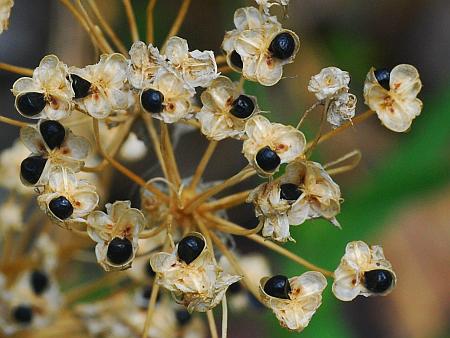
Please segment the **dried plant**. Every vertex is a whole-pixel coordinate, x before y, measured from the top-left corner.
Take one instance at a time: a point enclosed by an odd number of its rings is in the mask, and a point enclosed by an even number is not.
[[[0,330],[6,335],[25,337],[48,337],[54,335],[70,337],[205,337],[207,333],[202,318],[193,312],[205,312],[212,337],[219,337],[212,311],[222,303],[221,338],[227,337],[228,303],[235,312],[249,306],[251,298],[271,309],[283,327],[293,331],[303,331],[321,304],[323,291],[331,280],[334,296],[347,302],[358,296],[386,295],[395,287],[396,276],[381,247],[358,241],[349,243],[340,264],[334,272],[317,266],[283,247],[283,242],[294,241],[289,228],[321,217],[340,228],[338,220],[342,201],[341,191],[333,176],[355,169],[362,154],[356,149],[325,165],[309,160],[316,146],[377,114],[383,125],[396,132],[405,132],[422,109],[422,102],[416,97],[422,87],[419,74],[412,65],[399,65],[392,69],[370,69],[364,87],[364,99],[370,110],[355,116],[356,96],[349,92],[350,74],[335,67],[328,67],[312,77],[307,89],[318,99],[299,119],[297,127],[275,123],[264,116],[256,97],[244,94],[244,81],[253,81],[265,86],[275,86],[282,78],[284,65],[295,61],[296,54],[301,52],[300,40],[296,33],[284,28],[272,11],[278,5],[287,11],[288,0],[257,0],[257,7],[237,8],[234,17],[235,29],[226,32],[222,46],[224,54],[216,57],[212,51],[190,51],[186,40],[176,36],[190,6],[190,0],[184,1],[161,49],[153,45],[153,17],[156,0],[149,0],[147,15],[147,42],[141,42],[130,0],[123,0],[133,42],[129,52],[113,31],[94,1],[60,0],[88,33],[95,48],[102,52],[98,63],[81,68],[67,66],[54,55],[45,56],[34,70],[2,63],[0,69],[27,76],[18,79],[12,86],[16,109],[23,116],[38,123],[31,124],[0,116],[0,121],[20,128],[20,140],[0,155],[0,185],[9,192],[0,209],[0,232],[3,251],[0,267]],[[219,182],[203,182],[202,176],[219,142],[230,138],[242,141],[242,151],[249,165]],[[170,132],[181,125],[203,134],[209,143],[191,178],[179,171]],[[233,236],[242,236],[299,264],[310,271],[297,276],[273,275],[263,254],[244,254],[234,245]],[[58,287],[60,280],[67,281],[60,271],[73,262],[86,260],[85,252],[95,245],[96,262],[106,271],[101,277],[63,292]],[[112,167],[141,188],[140,205],[132,206],[130,201],[106,201],[113,181],[100,175]],[[146,180],[119,161],[140,162],[148,151],[154,152],[164,176]],[[249,230],[228,220],[226,210],[246,203],[252,203],[260,224]],[[321,124],[314,138],[307,141],[301,130],[304,119],[315,110],[320,110]],[[217,195],[257,174],[266,181],[253,189],[218,198]],[[13,1],[0,1],[1,27],[6,28]],[[149,137],[140,140],[131,129],[138,120],[145,125]],[[106,296],[97,301],[83,301],[86,296],[99,289],[106,289]],[[70,237],[69,244],[60,244],[54,230],[60,226]],[[234,82],[224,74],[240,72],[240,81]],[[327,121],[332,125],[330,131],[323,132]],[[33,193],[37,194],[37,209]]]

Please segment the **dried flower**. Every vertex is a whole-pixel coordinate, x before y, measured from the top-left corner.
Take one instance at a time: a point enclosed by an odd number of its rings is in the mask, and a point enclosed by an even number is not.
[[[0,34],[4,31],[8,29],[9,23],[9,18],[10,16],[11,10],[14,4],[14,0],[0,0]]]
[[[159,53],[158,49],[151,44],[147,45],[141,41],[136,41],[131,47],[129,52],[130,56],[130,61],[127,70],[127,78],[132,87],[140,90],[149,86],[153,82],[154,78],[158,72],[165,63],[163,56]]]
[[[71,169],[57,166],[52,168],[49,173],[48,184],[44,186],[44,191],[37,199],[39,207],[45,212],[55,224],[67,229],[72,229],[72,228],[84,230],[86,226],[86,221],[83,217],[87,216],[90,212],[94,210],[98,203],[99,198],[95,190],[95,186],[90,185],[87,181],[77,179],[76,175]]]
[[[243,142],[243,151],[244,155],[252,166],[257,170],[260,175],[269,176],[278,170],[280,164],[287,163],[301,156],[304,150],[306,144],[306,140],[304,134],[291,126],[287,126],[277,123],[272,123],[266,118],[260,115],[257,115],[249,120],[246,124],[245,131],[248,138]]]
[[[87,221],[87,232],[92,239],[97,242],[95,250],[97,259],[99,263],[106,271],[117,270],[123,270],[129,268],[135,256],[138,246],[139,233],[145,228],[145,218],[141,211],[131,207],[131,201],[117,201],[112,204],[106,204],[107,213],[100,211],[95,211],[89,214]]]
[[[16,98],[15,103],[16,108],[20,114],[28,118],[35,119],[43,118],[53,120],[59,120],[69,116],[72,106],[71,100],[75,96],[67,77],[67,66],[60,61],[55,55],[48,55],[43,58],[38,67],[34,70],[32,78],[28,77],[19,78],[13,85],[12,92]]]
[[[369,246],[365,243],[361,241],[355,241],[347,244],[345,252],[340,264],[334,273],[335,279],[333,286],[333,292],[336,297],[343,301],[351,301],[359,295],[367,296],[381,295],[385,295],[391,292],[396,282],[396,276],[389,261],[386,260],[381,246]]]
[[[308,86],[308,90],[316,95],[317,99],[320,100],[331,99],[342,93],[347,92],[349,88],[348,87],[350,80],[349,72],[343,71],[336,67],[328,67],[321,70],[319,74],[313,76],[310,81]]]
[[[221,76],[211,82],[213,83],[202,93],[201,98],[203,105],[201,111],[195,115],[200,122],[202,133],[209,138],[218,141],[230,137],[242,139],[245,133],[245,124],[247,120],[259,112],[255,97],[242,94],[238,84],[234,83],[227,77]]]
[[[414,118],[420,115],[423,105],[422,101],[416,98],[421,89],[422,85],[417,69],[410,65],[402,64],[393,68],[390,72],[384,69],[380,70],[371,69],[368,73],[364,87],[364,94],[365,102],[371,110],[375,111],[382,122],[388,129],[397,132],[406,132],[410,127]]]
[[[321,273],[309,271],[297,277],[293,277],[287,280],[285,276],[275,276],[271,278],[263,278],[260,283],[260,292],[263,304],[270,308],[274,313],[282,326],[294,331],[300,332],[308,325],[313,315],[321,304],[323,291],[327,285],[326,279]],[[283,295],[280,294],[280,280],[284,279],[284,283],[288,283],[283,291]]]
[[[186,306],[189,312],[195,311],[204,312],[216,306],[222,299],[228,287],[241,279],[241,277],[223,272],[215,261],[206,245],[203,235],[194,232],[190,237],[195,237],[204,243],[202,249],[192,261],[180,258],[180,242],[171,254],[163,252],[155,254],[151,256],[150,263],[154,271],[161,274],[161,276],[158,282],[162,286],[172,292],[177,302]]]

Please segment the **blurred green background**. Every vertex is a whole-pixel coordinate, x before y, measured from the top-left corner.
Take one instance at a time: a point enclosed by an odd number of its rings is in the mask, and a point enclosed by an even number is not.
[[[301,113],[315,101],[306,89],[309,78],[324,67],[333,65],[350,72],[352,76],[351,89],[359,98],[359,112],[363,112],[362,85],[369,67],[392,67],[400,63],[411,63],[419,69],[424,85],[420,98],[424,101],[424,111],[414,122],[412,130],[404,134],[396,134],[383,128],[375,117],[366,122],[319,146],[314,156],[315,160],[330,161],[356,148],[361,149],[364,159],[354,172],[335,177],[341,186],[345,202],[338,218],[343,227],[341,232],[322,220],[309,222],[293,231],[297,243],[287,245],[289,249],[320,265],[333,270],[337,265],[348,241],[361,239],[373,244],[382,244],[397,273],[399,281],[396,289],[389,297],[362,299],[349,303],[338,302],[331,294],[330,287],[326,290],[322,305],[305,331],[298,335],[281,329],[273,316],[268,311],[232,316],[230,337],[309,337],[332,338],[371,337],[398,338],[402,337],[433,338],[450,337],[450,62],[450,2],[446,0],[291,0],[288,15],[282,25],[297,32],[302,44],[295,63],[285,68],[285,79],[274,87],[266,88],[248,82],[245,89],[258,96],[260,107],[271,112],[270,119],[287,123],[296,123]],[[20,65],[34,67],[46,52],[57,53],[66,63],[78,65],[95,60],[87,37],[57,0],[16,0],[11,23],[11,30],[0,37],[0,60]],[[237,7],[253,5],[253,1],[215,0],[193,0],[191,8],[179,35],[188,39],[191,49],[211,49],[219,54],[224,31],[233,28],[233,12]],[[157,3],[155,19],[157,45],[163,41],[178,10],[181,0],[162,0]],[[121,1],[100,0],[104,13],[120,32],[122,38],[130,41]],[[298,275],[304,271],[300,267],[274,255],[274,260],[280,271],[288,275]],[[1,94],[2,114],[14,116],[11,95],[4,89]],[[143,36],[145,30],[145,9],[147,1],[133,2]],[[13,128],[2,126],[1,146],[8,147],[17,135]],[[312,135],[317,130],[318,116],[312,116],[306,125],[306,135]],[[0,79],[1,88],[9,88],[16,77],[1,72]]]

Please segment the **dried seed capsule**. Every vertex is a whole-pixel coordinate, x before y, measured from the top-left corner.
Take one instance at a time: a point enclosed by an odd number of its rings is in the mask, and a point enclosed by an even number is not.
[[[184,326],[185,325],[190,321],[192,317],[190,313],[187,310],[183,309],[179,309],[181,310],[177,310],[175,314],[177,321],[180,326]]]
[[[65,130],[64,126],[60,123],[52,120],[48,120],[41,123],[39,129],[40,127],[40,132],[44,140],[48,147],[52,150],[61,146],[65,138]]]
[[[147,89],[142,92],[141,97],[141,102],[142,106],[147,112],[154,113],[160,113],[163,109],[164,95],[159,91],[151,89]]]
[[[127,262],[130,258],[133,252],[132,243],[126,238],[122,238],[116,237],[108,244],[107,256],[110,262],[117,265],[123,264]]]
[[[375,69],[374,74],[379,84],[384,88],[389,91],[390,89],[390,72],[388,69],[384,68],[382,69],[376,70]]]
[[[28,324],[32,321],[33,317],[33,313],[31,307],[28,305],[18,305],[17,307],[13,308],[12,313],[14,320],[22,324]]]
[[[244,119],[249,117],[250,116],[251,116],[254,111],[255,107],[253,100],[248,96],[244,95],[240,95],[232,104],[232,107],[230,111],[231,114],[238,118]]]
[[[75,74],[71,74],[70,77],[72,81],[72,88],[75,94],[75,99],[83,98],[87,96],[88,96],[90,88],[91,88],[91,84],[90,82]]]
[[[243,67],[243,62],[241,56],[234,50],[233,50],[230,56],[230,61],[232,64],[234,66],[239,69],[242,69]]]
[[[280,275],[276,275],[267,280],[264,286],[264,291],[269,295],[277,298],[284,299],[290,299],[289,294],[291,291],[291,287],[288,279],[284,276]]]
[[[284,32],[277,35],[272,41],[270,45],[269,50],[275,58],[283,60],[287,59],[292,56],[295,50],[295,41],[291,34],[287,33],[288,32]]]
[[[280,186],[281,191],[280,196],[282,199],[290,201],[294,201],[296,200],[301,196],[302,192],[296,184],[289,183],[285,183]]]
[[[280,157],[278,156],[276,152],[275,152],[267,146],[258,151],[257,155],[256,156],[256,162],[259,167],[263,170],[267,172],[270,172],[274,170],[280,165],[281,161]]]
[[[189,264],[193,261],[200,255],[203,250],[205,246],[205,242],[201,238],[196,236],[191,235],[185,237],[179,242],[177,251],[178,257],[182,260],[187,264]]]
[[[36,184],[39,180],[41,176],[45,166],[47,160],[41,156],[30,156],[22,161],[21,166],[21,176],[23,180],[30,184]]]
[[[377,293],[382,293],[388,290],[392,286],[393,280],[393,276],[391,272],[387,270],[379,269],[368,271],[364,273],[364,283],[366,288],[370,291]]]
[[[64,220],[68,218],[72,215],[73,211],[73,207],[69,200],[65,197],[63,196],[59,196],[59,197],[52,199],[49,204],[49,208],[53,214],[57,217],[62,220]]]
[[[45,108],[46,102],[45,97],[43,93],[33,92],[29,92],[19,96],[17,100],[17,107],[20,112],[26,116],[31,117],[38,114]]]
[[[34,270],[31,274],[30,278],[31,286],[35,294],[38,295],[42,294],[49,286],[49,280],[47,275],[43,272],[38,270]]]

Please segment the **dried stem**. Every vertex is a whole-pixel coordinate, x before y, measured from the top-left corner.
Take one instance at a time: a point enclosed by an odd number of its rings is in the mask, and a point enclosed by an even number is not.
[[[125,55],[128,53],[126,48],[122,41],[119,38],[111,27],[103,16],[94,0],[88,0],[89,5],[95,16],[99,22],[100,26],[111,40],[115,46],[119,51],[121,53]]]
[[[216,57],[215,55],[216,64],[226,64],[227,62],[226,56],[224,55],[217,55]]]
[[[157,274],[153,282],[152,286],[152,290],[148,305],[148,308],[143,332],[142,333],[142,338],[146,338],[148,337],[148,333],[151,323],[152,318],[156,305],[157,298],[159,291],[159,285],[157,282],[159,278],[159,274]]]
[[[263,228],[264,222],[260,222],[256,228],[250,229],[246,229],[234,223],[211,214],[205,214],[204,217],[223,232],[229,233],[234,235],[247,236],[260,232]]]
[[[222,338],[227,338],[228,316],[228,311],[226,295],[225,293],[222,300]]]
[[[4,116],[0,116],[0,122],[13,126],[22,128],[28,125],[27,123],[23,122],[13,119]]]
[[[318,101],[305,111],[302,116],[299,122],[296,127],[296,129],[299,129],[310,112],[314,110],[318,105],[322,104],[322,101]]]
[[[181,26],[183,23],[191,2],[191,0],[183,0],[183,2],[180,8],[176,18],[170,30],[166,39],[166,41],[171,37],[177,35]]]
[[[164,159],[162,155],[161,149],[161,145],[159,140],[159,136],[157,132],[153,122],[153,119],[149,114],[145,113],[141,115],[143,119],[148,133],[152,142],[154,151],[155,151],[156,155],[161,166],[163,172],[166,179],[169,179],[166,168]]]
[[[77,3],[82,15],[83,15],[86,23],[93,37],[97,42],[99,47],[102,52],[107,53],[112,53],[113,51],[112,47],[109,44],[103,35],[102,31],[101,30],[98,26],[94,25],[87,12],[81,2],[81,0],[78,0]]]
[[[321,117],[319,129],[315,138],[313,142],[309,144],[307,144],[304,153],[308,158],[317,145],[322,135],[322,131],[324,126],[328,109],[330,103],[329,100],[325,102],[324,109],[321,115]]]
[[[360,114],[351,121],[350,121],[335,129],[321,136],[317,143],[318,144],[319,144],[331,138],[352,126],[356,125],[364,121],[374,114],[375,114],[375,112],[371,110],[367,110],[367,111],[361,114]]]
[[[161,121],[160,128],[161,126],[161,151],[162,155],[169,178],[169,181],[173,183],[177,188],[180,186],[181,182],[180,174],[179,173],[177,163],[175,158],[174,151],[170,138],[168,129],[167,124]]]
[[[227,65],[223,65],[219,67],[218,68],[218,72],[223,73],[221,74],[225,74],[230,73],[234,71],[232,68]]]
[[[286,249],[270,241],[265,239],[258,235],[255,234],[248,236],[248,238],[286,257],[298,263],[306,268],[311,270],[320,272],[326,276],[331,278],[335,277],[334,276],[333,272],[321,268],[313,264],[299,256],[298,256]]]
[[[28,68],[24,67],[17,66],[5,63],[0,63],[0,69],[3,70],[20,75],[31,76],[33,75],[33,69]]]
[[[141,40],[139,38],[139,34],[136,20],[130,0],[122,0],[122,1],[124,5],[128,21],[130,31],[132,38],[134,42]]]
[[[325,164],[324,167],[327,171],[329,175],[335,175],[353,170],[354,168],[358,166],[362,157],[361,151],[357,150],[353,150],[355,151],[350,152],[336,160],[332,162]],[[352,161],[347,165],[332,169],[327,169],[334,166],[336,166],[335,165],[343,162],[344,161],[349,160],[347,159],[352,159]]]
[[[209,310],[205,313],[207,314],[207,318],[211,334],[211,338],[218,338],[218,336],[217,329],[212,310]]]
[[[220,192],[239,183],[252,176],[256,174],[256,172],[251,166],[247,166],[238,173],[224,181],[210,188],[199,194],[195,197],[184,207],[187,212],[191,212],[201,204],[211,197]]]
[[[195,191],[198,184],[216,148],[218,143],[217,141],[211,140],[208,145],[208,146],[197,167],[191,182],[188,189]]]
[[[246,201],[249,195],[252,190],[247,190],[234,194],[230,195],[214,201],[206,203],[199,207],[199,211],[203,212],[206,211],[215,211],[224,209],[228,209],[242,204]]]
[[[147,28],[146,32],[147,36],[147,42],[150,43],[154,43],[154,18],[153,16],[154,10],[157,0],[149,0],[146,11],[147,13]]]
[[[151,192],[160,198],[164,201],[168,202],[168,197],[163,193],[151,184],[147,183],[140,177],[108,155],[103,151],[100,140],[99,133],[98,120],[94,119],[93,120],[94,135],[95,137],[97,146],[100,153],[111,165],[124,175],[126,176],[137,184]]]
[[[234,253],[229,249],[226,246],[213,232],[210,232],[210,235],[215,245],[216,245],[223,255],[225,255],[237,274],[243,276],[243,282],[248,290],[254,295],[256,299],[259,299],[259,292],[256,286],[252,283],[252,279],[248,275],[242,268],[239,263]]]

